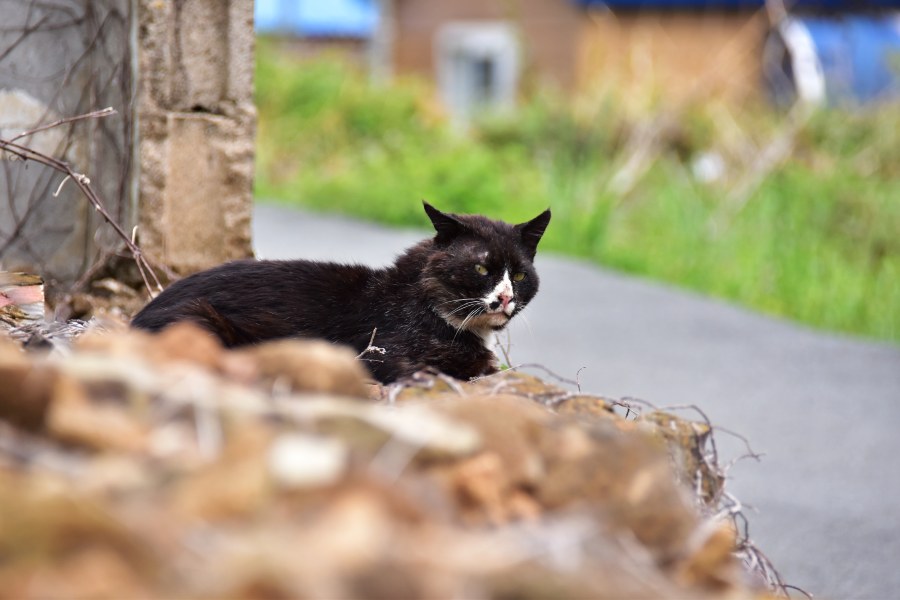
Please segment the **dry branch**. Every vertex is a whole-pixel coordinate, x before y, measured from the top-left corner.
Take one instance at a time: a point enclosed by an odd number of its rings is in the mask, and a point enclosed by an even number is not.
[[[76,116],[62,119],[22,132],[7,141],[14,142],[24,137],[28,137],[37,133],[51,129],[61,125],[91,118],[100,118],[117,114],[117,111],[111,107]]]
[[[371,361],[373,359],[362,359],[366,355],[372,353],[383,355],[387,352],[385,348],[380,347],[373,345],[377,332],[377,328],[374,328],[371,336],[366,348],[361,351],[355,358],[365,360]]]
[[[60,125],[93,118],[100,118],[117,114],[113,108],[107,108],[102,110],[63,119],[22,133],[9,140],[0,139],[0,149],[24,160],[31,160],[49,167],[67,175],[60,187],[69,179],[74,182],[94,208],[113,229],[132,255],[147,290],[151,297],[163,288],[151,264],[141,249],[107,210],[103,202],[91,185],[90,179],[86,175],[77,172],[67,163],[15,142],[16,140]]]
[[[36,100],[17,118],[19,130],[4,129],[5,141],[19,143],[63,160],[76,155],[104,165],[103,179],[93,183],[109,214],[120,223],[126,223],[131,206],[127,201],[132,182],[133,147],[134,75],[128,36],[136,15],[132,3],[43,0],[1,0],[4,23],[0,28],[0,88],[21,91]],[[130,258],[128,251],[102,228],[102,219],[84,213],[81,203],[53,207],[53,191],[61,184],[54,172],[16,164],[20,156],[1,151],[9,160],[0,162],[0,187],[5,195],[0,208],[0,255],[9,250],[12,262],[31,264],[51,281],[68,282],[81,271],[81,277],[70,290],[79,290],[90,279],[84,278],[85,270],[95,273],[110,266],[110,255]],[[36,61],[49,39],[57,39],[67,47],[67,52]],[[55,247],[47,238],[65,238],[74,254],[61,261],[54,257]],[[83,119],[115,113],[109,109],[81,116],[99,106],[119,106],[120,119]],[[36,129],[23,132],[22,117]],[[26,142],[21,139],[31,134],[39,134]],[[119,250],[105,248],[112,242]]]

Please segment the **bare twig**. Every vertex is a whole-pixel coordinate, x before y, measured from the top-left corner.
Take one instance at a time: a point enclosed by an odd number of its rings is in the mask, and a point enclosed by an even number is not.
[[[436,377],[443,381],[454,391],[459,395],[464,396],[466,395],[463,389],[457,380],[441,372],[437,372]]]
[[[65,124],[92,118],[101,118],[118,114],[118,113],[112,106],[96,111],[62,119],[22,132],[7,141],[14,142],[24,137],[27,137],[46,130]]]
[[[512,366],[512,362],[510,358],[511,339],[509,329],[505,329],[506,337],[506,344],[504,345],[501,340],[499,333],[495,334],[495,344],[500,350],[505,360],[505,364],[508,368]]]
[[[109,213],[101,200],[90,184],[90,179],[86,176],[73,170],[69,164],[65,162],[28,147],[16,143],[11,140],[0,139],[0,148],[24,160],[31,160],[52,168],[66,175],[66,179],[72,180],[96,210],[113,229],[122,240],[134,259],[146,287],[152,298],[155,294],[153,285],[151,287],[150,278],[153,282],[156,290],[160,292],[163,288],[152,266],[141,249],[131,238]],[[82,119],[97,118],[115,114],[115,111],[105,110],[85,114],[61,120],[22,134],[18,137]]]
[[[781,587],[787,594],[787,590],[795,590],[797,591],[810,600],[814,600],[814,595],[799,587],[798,586],[782,583]]]
[[[130,238],[108,212],[94,190],[90,187],[90,180],[84,175],[76,172],[66,163],[29,148],[4,140],[0,139],[0,147],[24,160],[32,160],[58,170],[74,180],[81,191],[89,201],[125,243],[133,257],[146,287],[151,296],[155,295],[154,288],[150,285],[147,274],[149,273],[155,284],[157,291],[162,291],[162,286],[151,266],[138,246],[132,242]]]
[[[5,141],[38,148],[37,142],[23,142],[22,138],[54,128],[65,133],[41,141],[54,144],[53,148],[39,148],[48,155],[63,158],[77,154],[89,162],[107,165],[110,169],[95,189],[106,201],[107,214],[120,223],[127,221],[132,205],[127,200],[132,188],[134,84],[132,57],[127,48],[127,38],[134,15],[132,3],[61,2],[41,0],[5,1],[9,4],[21,6],[7,15],[7,22],[0,30],[0,74],[8,84],[37,95],[43,105],[32,119],[33,128]],[[71,257],[68,263],[82,271],[97,271],[109,265],[99,264],[110,257],[108,245],[126,248],[106,234],[106,228],[98,229],[104,219],[87,216],[87,227],[78,227],[72,219],[43,218],[55,190],[64,187],[51,171],[20,177],[27,167],[17,167],[13,163],[24,159],[23,155],[0,151],[7,161],[0,161],[0,184],[5,188],[4,225],[0,238],[0,255],[10,248],[40,269],[53,272],[49,262],[53,246],[38,242],[45,234],[74,236],[84,252]],[[48,62],[31,60],[22,55],[45,43],[49,32],[71,29],[79,41],[65,55]],[[116,112],[112,109],[92,110],[98,106],[120,106],[121,119],[109,120],[101,118]],[[158,263],[156,270],[175,280],[178,276]],[[149,269],[139,261],[146,284],[150,282]],[[75,148],[76,140],[91,137],[83,147]],[[60,119],[57,111],[67,106],[63,115],[78,115]],[[29,68],[22,69],[19,60],[24,60]],[[104,234],[103,241],[95,238],[100,232]],[[19,57],[11,56],[18,46]],[[87,237],[92,233],[96,234],[93,242]],[[73,178],[65,173],[64,182]],[[51,208],[55,216],[59,209]]]
[[[386,354],[387,352],[385,348],[374,346],[373,343],[377,333],[377,326],[373,331],[369,341],[367,347],[356,356],[356,359],[360,359],[367,354],[372,353],[376,353],[382,355]],[[369,359],[362,359],[365,360],[371,360]]]
[[[577,370],[576,375],[575,382],[576,380],[576,386],[578,391],[581,392],[580,378],[580,374],[583,370],[587,369],[587,366],[582,366]]]
[[[566,378],[557,374],[548,368],[542,365],[534,363],[520,364],[522,365],[510,366],[508,369],[487,375],[472,378],[470,381],[479,381],[497,376],[509,372],[519,371],[525,369],[537,369],[542,371],[559,382],[568,384],[573,386],[580,391],[580,384],[578,381]]]

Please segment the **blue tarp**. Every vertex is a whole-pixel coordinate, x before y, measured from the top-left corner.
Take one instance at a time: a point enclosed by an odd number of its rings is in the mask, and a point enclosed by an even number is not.
[[[837,19],[806,17],[797,19],[806,29],[811,37],[824,78],[827,95],[831,101],[852,100],[866,102],[900,96],[900,14],[885,18],[850,16]]]
[[[257,32],[290,34],[309,37],[352,37],[367,38],[372,36],[377,25],[377,8],[375,0],[255,0],[255,24]]]

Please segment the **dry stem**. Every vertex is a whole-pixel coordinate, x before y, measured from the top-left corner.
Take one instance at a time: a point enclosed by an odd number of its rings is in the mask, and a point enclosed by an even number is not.
[[[150,283],[151,278],[157,292],[163,290],[162,286],[152,266],[140,248],[108,212],[98,195],[90,185],[90,179],[85,175],[74,171],[69,164],[28,147],[13,141],[60,125],[91,118],[100,118],[116,114],[114,109],[108,108],[102,110],[67,118],[24,132],[9,140],[0,139],[0,148],[24,160],[31,160],[52,168],[66,175],[66,180],[71,179],[89,201],[122,240],[134,259],[150,297],[155,295],[154,287]]]
[[[371,361],[373,359],[362,359],[367,354],[374,353],[382,355],[386,354],[387,352],[385,348],[374,346],[373,343],[377,333],[377,328],[374,328],[371,336],[366,348],[361,351],[356,357],[358,359],[367,360]]]

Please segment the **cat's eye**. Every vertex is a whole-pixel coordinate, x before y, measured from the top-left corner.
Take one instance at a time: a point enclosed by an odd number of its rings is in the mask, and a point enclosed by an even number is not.
[[[475,271],[479,274],[483,276],[488,274],[488,270],[484,265],[480,264],[476,264],[475,267]]]
[[[526,275],[524,272],[518,272],[513,275],[513,281],[517,282],[521,282],[525,279]]]

